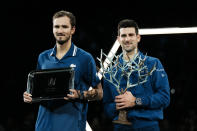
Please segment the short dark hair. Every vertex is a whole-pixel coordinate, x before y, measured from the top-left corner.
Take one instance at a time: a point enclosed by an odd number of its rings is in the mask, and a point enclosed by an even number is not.
[[[118,25],[118,35],[120,35],[120,30],[121,28],[134,27],[135,29],[135,31],[137,36],[139,32],[139,28],[137,24],[134,20],[128,19],[123,19],[125,20],[121,20]]]
[[[55,19],[61,17],[67,16],[70,20],[70,23],[72,27],[76,26],[76,19],[74,15],[73,14],[73,13],[66,11],[62,10],[57,12],[53,15],[53,22],[54,20]]]

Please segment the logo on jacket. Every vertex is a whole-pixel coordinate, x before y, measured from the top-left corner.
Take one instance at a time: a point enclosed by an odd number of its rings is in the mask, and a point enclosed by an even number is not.
[[[161,76],[164,77],[165,77],[165,74],[162,73]]]
[[[71,65],[69,66],[73,68],[77,66],[75,64],[71,64]]]

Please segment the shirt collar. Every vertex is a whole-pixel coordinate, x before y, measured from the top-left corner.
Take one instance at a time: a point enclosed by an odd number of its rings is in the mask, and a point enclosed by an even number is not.
[[[77,50],[77,46],[76,46],[72,43],[71,42],[71,47],[70,48],[66,54],[65,56],[76,56]],[[56,56],[56,52],[57,46],[55,45],[50,54],[50,56]]]

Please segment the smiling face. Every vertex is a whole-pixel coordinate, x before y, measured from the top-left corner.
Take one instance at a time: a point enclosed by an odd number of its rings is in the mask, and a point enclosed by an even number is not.
[[[75,27],[72,27],[70,21],[70,19],[66,16],[62,16],[64,17],[55,18],[53,21],[53,33],[55,38],[57,42],[57,43],[62,45],[62,44],[66,43],[71,40],[72,36],[73,35],[75,31]]]
[[[120,28],[119,33],[118,39],[120,43],[123,50],[124,51],[128,53],[133,52],[138,48],[138,43],[140,40],[140,35],[137,35],[135,31],[135,28],[133,27],[127,27],[125,28]]]

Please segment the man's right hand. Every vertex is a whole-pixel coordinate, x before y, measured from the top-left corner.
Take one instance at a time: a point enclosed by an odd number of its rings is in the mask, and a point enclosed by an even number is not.
[[[133,95],[130,91],[127,91],[123,94],[119,95],[115,97],[116,107],[117,111],[118,110],[126,108],[131,108],[135,106],[135,103],[136,97],[134,96]]]
[[[31,103],[32,101],[32,96],[31,98],[32,95],[26,92],[24,92],[23,97],[24,102],[27,103]]]

